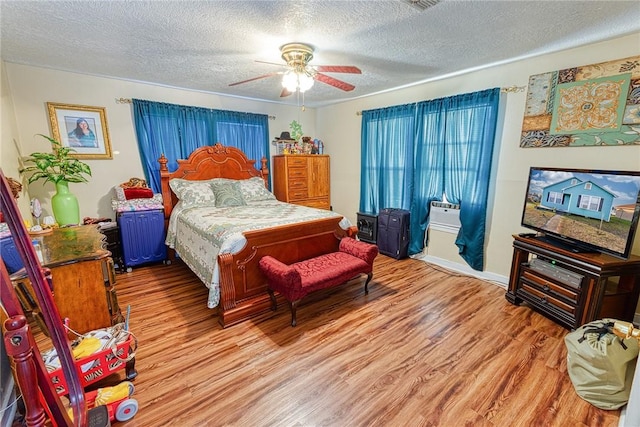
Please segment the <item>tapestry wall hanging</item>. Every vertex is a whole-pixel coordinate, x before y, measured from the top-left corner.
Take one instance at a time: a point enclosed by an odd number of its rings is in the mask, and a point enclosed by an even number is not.
[[[628,58],[534,75],[530,76],[526,101],[520,147],[600,146],[640,145],[640,55]]]

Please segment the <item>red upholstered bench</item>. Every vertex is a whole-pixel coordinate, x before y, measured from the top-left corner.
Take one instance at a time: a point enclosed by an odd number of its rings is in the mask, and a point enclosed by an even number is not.
[[[278,292],[286,298],[289,303],[291,312],[291,325],[296,327],[296,309],[299,302],[302,298],[311,292],[336,286],[344,283],[360,274],[367,274],[365,285],[365,293],[368,293],[368,284],[371,280],[373,275],[373,262],[378,253],[377,246],[359,241],[352,238],[343,238],[339,245],[339,251],[330,253],[287,265],[270,256],[264,256],[259,263],[259,267],[263,274],[267,277],[269,294],[272,302],[272,311],[278,309],[274,291]]]

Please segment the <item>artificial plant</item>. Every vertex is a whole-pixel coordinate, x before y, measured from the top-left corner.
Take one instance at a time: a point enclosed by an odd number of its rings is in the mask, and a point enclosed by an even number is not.
[[[85,175],[91,176],[91,169],[89,165],[73,157],[71,154],[77,151],[72,148],[63,146],[60,142],[52,138],[42,134],[38,134],[49,141],[53,147],[53,152],[35,152],[30,154],[30,156],[24,159],[24,163],[30,163],[31,165],[20,169],[19,173],[32,173],[27,180],[29,184],[39,180],[56,184],[62,181],[77,183],[89,182]]]

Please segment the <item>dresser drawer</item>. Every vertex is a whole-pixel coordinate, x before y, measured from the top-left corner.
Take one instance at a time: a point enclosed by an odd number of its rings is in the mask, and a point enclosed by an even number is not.
[[[288,181],[288,187],[290,191],[295,190],[302,190],[306,191],[308,187],[308,186],[307,182],[299,179],[294,179],[290,178]]]
[[[315,208],[319,209],[330,210],[330,203],[328,199],[322,198],[324,199],[308,199],[304,201],[299,203],[300,204],[306,206]]]
[[[302,168],[306,169],[307,167],[307,158],[305,157],[288,156],[287,159],[287,164],[289,168],[297,167],[298,168]]]
[[[295,200],[306,199],[308,196],[308,192],[306,187],[304,188],[294,189],[290,189],[289,193],[289,197],[291,201]]]
[[[551,279],[536,272],[533,272],[523,267],[523,272],[521,276],[521,280],[537,290],[554,297],[566,300],[569,304],[577,304],[579,299],[579,290],[577,290],[570,285],[568,285],[556,282]]]
[[[290,167],[288,169],[288,177],[289,181],[294,180],[302,180],[306,181],[307,179],[308,174],[306,168]]]
[[[518,291],[518,295],[532,304],[541,308],[547,306],[551,306],[568,314],[574,317],[576,313],[576,305],[565,302],[558,298],[556,298],[550,294],[540,290],[535,287],[529,285],[527,282],[523,281]]]

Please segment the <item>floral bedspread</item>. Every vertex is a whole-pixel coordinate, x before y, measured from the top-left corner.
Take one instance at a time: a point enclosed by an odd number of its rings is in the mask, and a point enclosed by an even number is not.
[[[247,242],[242,232],[330,217],[343,217],[339,214],[334,212],[285,203],[273,200],[251,202],[244,206],[222,207],[209,206],[182,208],[179,202],[173,209],[167,233],[166,244],[177,252],[181,258],[209,289],[208,308],[217,307],[220,298],[219,279],[219,270],[217,264],[217,258],[219,253],[238,253]],[[339,224],[344,230],[352,225],[347,218],[343,218]]]

